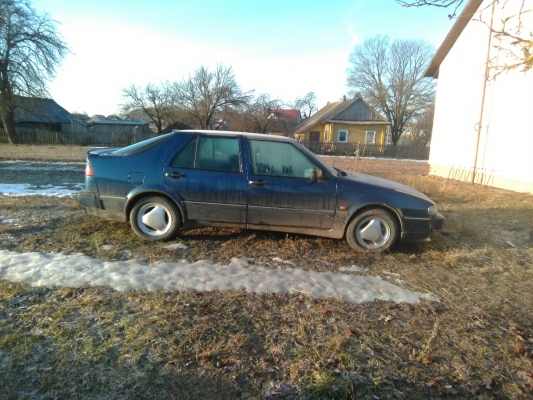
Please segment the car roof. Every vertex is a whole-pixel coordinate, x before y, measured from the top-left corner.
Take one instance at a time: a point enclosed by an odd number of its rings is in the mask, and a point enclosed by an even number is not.
[[[267,134],[254,133],[233,131],[213,130],[177,130],[172,133],[178,133],[182,132],[189,133],[197,133],[213,135],[222,134],[222,135],[226,134],[231,135],[242,135],[247,137],[267,139],[275,141],[294,141],[294,139],[286,137]]]

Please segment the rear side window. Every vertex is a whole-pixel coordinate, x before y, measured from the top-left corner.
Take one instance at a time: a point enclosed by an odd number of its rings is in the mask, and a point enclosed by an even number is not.
[[[166,135],[157,136],[153,138],[139,142],[134,144],[115,151],[114,150],[113,155],[119,155],[126,156],[138,154],[143,152],[165,141],[170,138],[173,134],[164,134]]]
[[[171,162],[171,166],[177,168],[194,168],[195,160],[196,148],[197,138],[192,139],[177,155]]]
[[[232,172],[240,172],[240,155],[238,138],[209,137],[199,136],[198,138],[191,141],[181,150],[173,160],[171,166],[177,168],[193,168],[205,170]]]

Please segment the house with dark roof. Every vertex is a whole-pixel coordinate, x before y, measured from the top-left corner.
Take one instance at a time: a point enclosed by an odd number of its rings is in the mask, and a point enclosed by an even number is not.
[[[171,133],[175,130],[190,130],[195,129],[194,126],[188,124],[182,121],[178,122],[176,122],[171,124],[161,131],[161,134]]]
[[[302,121],[302,117],[299,109],[271,109],[268,117],[269,121],[267,133],[278,136],[288,136],[291,134],[295,127],[299,125]]]
[[[58,131],[62,131],[63,124],[69,124],[70,113],[58,104],[53,99],[35,98],[17,96],[15,99],[14,116],[16,129],[32,129]]]
[[[85,113],[71,113],[71,116],[76,118],[87,122],[88,121],[92,118]]]
[[[70,124],[70,132],[75,133],[90,133],[110,135],[131,134],[150,134],[149,124],[148,122],[139,120],[123,120],[99,119],[93,119],[86,121],[77,117],[72,116],[69,120]]]
[[[295,138],[300,141],[311,142],[347,143],[386,144],[389,121],[384,118],[371,107],[360,97],[347,100],[345,96],[344,99],[333,103],[329,103],[295,128],[294,133]]]
[[[517,60],[511,56],[511,52],[520,53],[519,49],[509,40],[493,35],[488,25],[492,21],[493,33],[519,25],[522,33],[526,37],[533,33],[533,13],[523,9],[523,0],[510,0],[503,2],[494,2],[487,0],[469,0],[431,61],[423,76],[438,79],[436,102],[429,161],[431,175],[519,191],[533,193],[533,158],[531,154],[533,128],[522,117],[527,117],[533,108],[533,70],[517,67],[498,74],[498,67],[516,64]]]

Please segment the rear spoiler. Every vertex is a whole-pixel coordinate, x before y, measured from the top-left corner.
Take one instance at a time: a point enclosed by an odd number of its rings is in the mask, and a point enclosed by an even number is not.
[[[98,148],[87,151],[87,155],[95,156],[108,154],[112,153],[117,150],[121,149],[121,147],[115,147],[111,148]]]

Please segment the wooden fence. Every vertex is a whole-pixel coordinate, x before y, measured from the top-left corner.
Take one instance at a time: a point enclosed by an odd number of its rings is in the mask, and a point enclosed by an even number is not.
[[[102,147],[125,146],[144,140],[149,139],[155,135],[151,133],[133,133],[113,132],[109,134],[89,132],[83,133],[75,133],[56,131],[37,130],[29,129],[17,129],[18,143],[24,144],[47,145],[74,145]],[[0,128],[0,143],[8,143],[8,138],[5,129]]]
[[[154,133],[126,133],[122,132],[102,133],[89,132],[81,133],[74,133],[55,131],[34,130],[18,129],[17,133],[19,138],[19,143],[25,144],[48,145],[74,145],[102,147],[126,146],[153,137]],[[304,141],[300,143],[317,155],[339,155],[352,156],[357,154],[361,157],[370,157],[427,160],[429,159],[429,147],[409,145],[369,145],[354,143],[340,143]],[[0,127],[0,143],[8,143],[6,130]]]
[[[314,153],[320,155],[336,155],[368,157],[406,159],[429,160],[429,147],[425,147],[412,145],[367,145],[359,143],[343,143],[321,142],[302,141],[300,143]]]

